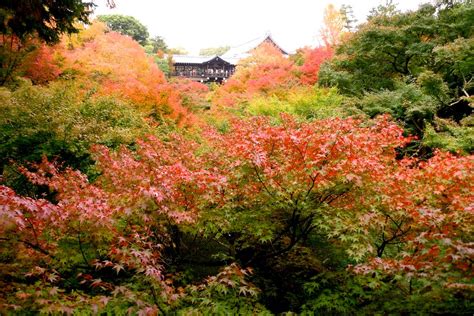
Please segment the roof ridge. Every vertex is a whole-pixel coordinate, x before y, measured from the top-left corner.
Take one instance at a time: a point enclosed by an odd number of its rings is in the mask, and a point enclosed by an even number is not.
[[[266,35],[262,37],[262,36],[257,37],[251,40],[248,40],[248,41],[235,46],[231,46],[231,48],[235,48],[246,45],[247,44],[260,39],[262,38],[264,39],[268,36]]]

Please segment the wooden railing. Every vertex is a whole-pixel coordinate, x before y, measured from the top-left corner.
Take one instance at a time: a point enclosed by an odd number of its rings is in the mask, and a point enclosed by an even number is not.
[[[226,79],[230,77],[233,73],[232,71],[224,71],[219,70],[215,71],[174,71],[171,76],[178,76],[192,78],[198,78],[200,77],[204,79],[211,78],[221,78]]]

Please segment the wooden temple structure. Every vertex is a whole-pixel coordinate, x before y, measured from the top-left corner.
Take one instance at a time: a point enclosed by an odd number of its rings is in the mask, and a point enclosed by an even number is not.
[[[233,74],[235,70],[235,65],[218,56],[199,56],[173,55],[173,71],[171,75],[177,77],[185,77],[195,81],[206,82],[223,82]]]
[[[221,56],[203,56],[181,55],[172,55],[173,65],[173,70],[170,76],[179,77],[185,77],[195,81],[204,82],[202,83],[213,82],[222,83],[232,76],[239,61],[249,56],[253,50],[265,43],[269,43],[278,49],[285,57],[289,54],[274,41],[270,34],[266,34],[266,35],[240,45],[231,48],[231,49]]]

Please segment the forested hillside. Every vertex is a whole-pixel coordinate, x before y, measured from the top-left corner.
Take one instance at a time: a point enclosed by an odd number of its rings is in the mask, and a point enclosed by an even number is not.
[[[300,48],[287,59],[273,45],[261,45],[237,65],[235,74],[222,85],[200,83],[170,76],[173,52],[159,35],[150,39],[147,28],[135,18],[117,15],[101,16],[92,21],[93,5],[74,0],[20,2],[6,0],[0,4],[0,314],[147,315],[271,315],[276,314],[369,315],[446,314],[473,315],[474,311],[474,118],[473,111],[474,71],[474,6],[470,0],[429,2],[410,12],[400,12],[391,2],[373,9],[365,22],[356,26],[351,19],[349,6],[326,8],[321,46]],[[203,49],[202,55],[229,50],[224,47]]]

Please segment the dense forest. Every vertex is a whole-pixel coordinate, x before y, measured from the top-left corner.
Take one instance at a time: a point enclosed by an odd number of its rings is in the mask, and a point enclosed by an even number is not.
[[[474,311],[474,97],[474,6],[470,0],[440,0],[425,4],[414,11],[400,12],[391,1],[373,9],[365,22],[355,25],[350,7],[327,6],[319,46],[301,48],[287,58],[271,45],[261,45],[237,65],[235,74],[223,85],[198,83],[187,79],[168,77],[173,64],[170,56],[181,49],[170,48],[160,36],[150,38],[147,28],[135,18],[117,15],[92,17],[95,4],[75,0],[1,1],[0,7],[0,315],[68,314],[77,315],[231,315],[235,314],[372,315],[445,314],[473,315]],[[229,47],[203,48],[201,55],[220,54]]]

